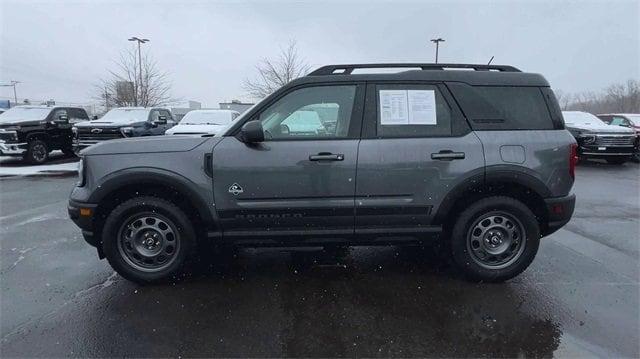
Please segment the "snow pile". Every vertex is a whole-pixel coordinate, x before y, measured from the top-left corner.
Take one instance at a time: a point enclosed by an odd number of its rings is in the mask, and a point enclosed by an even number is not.
[[[53,164],[49,165],[23,166],[8,166],[5,164],[0,164],[0,177],[21,176],[51,175],[73,174],[77,172],[78,162],[68,162],[70,163]]]

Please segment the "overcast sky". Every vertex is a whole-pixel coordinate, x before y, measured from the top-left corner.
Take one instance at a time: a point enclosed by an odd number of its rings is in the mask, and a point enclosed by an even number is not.
[[[0,0],[0,81],[19,80],[18,97],[39,100],[52,98],[58,101],[83,103],[92,101],[93,88],[122,50],[132,45],[126,39],[131,36],[143,36],[152,41],[144,46],[158,62],[160,68],[169,72],[173,84],[172,96],[200,102],[213,108],[218,102],[235,98],[246,99],[242,86],[242,80],[255,74],[254,66],[260,58],[274,56],[290,39],[295,39],[304,58],[314,67],[334,63],[381,62],[434,62],[434,46],[428,39],[438,36],[447,40],[440,47],[440,62],[485,63],[494,55],[494,64],[510,64],[526,71],[543,73],[554,88],[570,92],[601,89],[612,83],[640,78],[640,1],[562,2],[521,1],[395,2],[289,2],[171,1],[137,2],[93,1],[17,2]],[[12,88],[0,87],[0,98],[13,98]]]

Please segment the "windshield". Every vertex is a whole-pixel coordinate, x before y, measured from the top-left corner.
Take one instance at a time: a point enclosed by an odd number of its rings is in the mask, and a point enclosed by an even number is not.
[[[102,117],[94,122],[98,123],[103,122],[126,123],[136,122],[147,121],[148,117],[149,111],[148,109],[139,109],[117,108],[118,109],[113,109],[108,112]]]
[[[32,120],[44,120],[52,110],[52,108],[43,108],[21,107],[13,107],[0,115],[0,123],[5,123],[17,121]]]
[[[563,116],[564,118],[565,124],[570,125],[606,125],[604,122],[594,115],[589,113],[581,112],[563,112]]]
[[[229,124],[232,120],[232,112],[222,111],[197,111],[191,111],[186,114],[180,122],[180,124],[185,125],[199,125],[203,124],[214,125],[224,125]]]

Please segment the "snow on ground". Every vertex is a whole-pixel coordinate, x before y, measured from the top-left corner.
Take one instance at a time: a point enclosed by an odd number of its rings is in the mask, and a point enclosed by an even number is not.
[[[77,173],[78,159],[65,157],[60,151],[55,151],[50,154],[50,159],[46,164],[40,165],[31,165],[23,163],[19,157],[0,156],[0,178],[4,177],[21,176],[35,176],[58,175],[70,174]]]

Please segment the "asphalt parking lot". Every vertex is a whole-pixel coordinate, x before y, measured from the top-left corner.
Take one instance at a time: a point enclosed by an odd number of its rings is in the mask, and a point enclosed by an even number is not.
[[[274,249],[247,249],[213,258],[214,266],[200,265],[187,279],[167,285],[139,287],[117,276],[82,239],[79,231],[66,216],[66,201],[76,177],[14,177],[0,180],[0,220],[1,298],[0,306],[1,356],[155,357],[159,356],[296,357],[338,357],[351,356],[382,357],[441,356],[505,357],[594,356],[639,357],[640,318],[639,287],[640,239],[640,165],[629,163],[621,167],[588,162],[579,166],[574,191],[578,198],[575,216],[565,228],[542,241],[538,256],[526,273],[504,284],[475,284],[464,281],[451,268],[427,252],[398,247],[362,247],[331,255],[319,249],[289,251]]]

